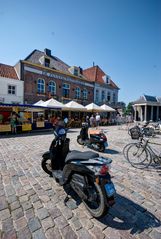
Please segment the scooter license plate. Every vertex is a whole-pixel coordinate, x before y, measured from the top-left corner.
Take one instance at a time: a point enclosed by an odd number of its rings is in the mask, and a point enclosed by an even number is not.
[[[104,142],[104,146],[107,147],[108,147],[108,143],[106,142]]]
[[[111,182],[112,183],[105,184],[105,188],[107,196],[110,197],[114,195],[116,191],[113,183]]]

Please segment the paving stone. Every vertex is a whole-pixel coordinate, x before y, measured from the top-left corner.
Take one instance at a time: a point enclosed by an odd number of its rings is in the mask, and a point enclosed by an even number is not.
[[[8,206],[8,204],[6,200],[5,196],[1,196],[0,199],[0,211],[6,209]]]
[[[9,209],[4,209],[0,211],[0,218],[2,221],[7,219],[11,217]]]
[[[55,228],[49,228],[45,233],[46,238],[49,239],[62,239],[62,237],[57,227],[53,227]]]
[[[105,237],[105,235],[99,227],[95,226],[90,230],[90,232],[93,236],[93,238],[98,239],[104,239]]]
[[[89,239],[93,239],[93,237],[85,228],[81,228],[81,229],[77,231],[78,237],[80,239],[86,239],[84,238]]]
[[[54,227],[55,224],[51,217],[48,217],[42,220],[41,221],[42,226],[44,231],[48,230],[50,228]]]
[[[13,211],[11,212],[13,213],[11,213],[14,220],[16,220],[24,216],[24,212],[22,208],[20,208],[22,207],[18,208]]]
[[[46,237],[43,231],[41,229],[36,231],[33,233],[33,239],[46,239]]]
[[[37,231],[37,230],[41,228],[41,225],[38,219],[39,218],[33,217],[35,218],[31,218],[28,223],[29,228],[31,232]]]
[[[7,218],[7,219],[1,222],[2,227],[2,231],[4,232],[8,232],[13,230],[14,229],[13,222],[12,218]]]
[[[4,232],[2,235],[2,239],[17,239],[17,236],[15,230],[10,230],[12,231]]]
[[[70,226],[68,226],[64,228],[61,230],[61,233],[64,239],[77,239],[77,235],[76,234],[72,229]]]
[[[68,224],[67,220],[62,216],[58,216],[60,217],[55,218],[54,221],[56,225],[58,228],[59,229],[61,229],[67,226]]]
[[[17,231],[19,231],[21,229],[26,227],[27,223],[27,221],[25,217],[22,217],[14,221],[14,224]]]
[[[48,210],[44,208],[39,208],[41,209],[37,209],[36,213],[39,219],[42,220],[40,219],[44,219],[48,217],[49,217],[49,215]]]

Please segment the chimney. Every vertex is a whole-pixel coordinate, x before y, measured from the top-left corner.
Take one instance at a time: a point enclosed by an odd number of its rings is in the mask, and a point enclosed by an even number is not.
[[[95,64],[93,61],[93,66],[94,68]]]
[[[46,48],[45,47],[44,52],[47,56],[51,56],[51,50]]]
[[[83,74],[83,70],[79,65],[79,71],[81,75]]]

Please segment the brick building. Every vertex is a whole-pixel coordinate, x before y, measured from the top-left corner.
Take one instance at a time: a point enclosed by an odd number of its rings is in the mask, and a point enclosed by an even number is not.
[[[44,52],[37,50],[35,50],[28,56],[25,59],[18,62],[15,67],[18,73],[20,79],[24,80],[24,103],[32,104],[40,100],[47,100],[52,97],[56,99],[61,102],[66,103],[70,101],[70,100],[74,100],[81,104],[86,105],[94,101],[94,96],[93,94],[94,90],[94,83],[89,80],[82,74],[82,70],[80,67],[72,66],[72,67],[68,65],[58,58],[52,55],[50,49],[45,49]]]
[[[83,71],[83,75],[93,83],[94,83],[94,102],[99,105],[107,103],[106,104],[113,106],[111,107],[117,107],[118,98],[118,94],[119,88],[112,80],[100,67],[96,65],[96,66],[91,67],[84,70]]]

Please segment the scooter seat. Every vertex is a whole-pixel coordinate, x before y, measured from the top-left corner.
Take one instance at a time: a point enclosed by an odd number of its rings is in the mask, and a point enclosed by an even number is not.
[[[83,161],[93,158],[99,157],[99,155],[100,154],[96,153],[90,151],[82,152],[75,150],[74,150],[69,153],[68,154],[65,160],[65,162],[68,162],[74,160]]]

